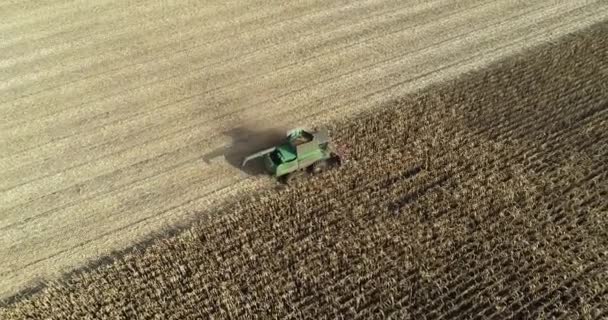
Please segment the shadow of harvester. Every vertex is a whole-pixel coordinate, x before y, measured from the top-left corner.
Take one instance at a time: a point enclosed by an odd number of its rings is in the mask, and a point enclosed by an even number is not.
[[[258,151],[278,145],[285,141],[286,137],[286,130],[276,128],[268,129],[255,129],[248,127],[236,127],[222,133],[230,137],[232,141],[229,146],[223,147],[215,150],[203,156],[203,160],[207,163],[210,163],[212,159],[222,157],[232,166],[249,175],[257,175],[266,174],[264,167],[262,158],[255,159],[248,162],[246,166],[242,168],[242,162],[245,157]]]

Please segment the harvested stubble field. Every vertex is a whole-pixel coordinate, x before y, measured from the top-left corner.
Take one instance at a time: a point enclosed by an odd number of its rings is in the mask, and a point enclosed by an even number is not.
[[[168,227],[204,217],[200,210],[213,207],[243,190],[259,188],[263,179],[251,179],[221,157],[223,148],[249,137],[246,130],[238,130],[244,119],[275,124],[282,127],[303,126],[374,107],[435,82],[441,81],[518,51],[551,40],[608,18],[607,0],[543,0],[529,1],[497,0],[371,0],[349,1],[302,0],[298,1],[260,0],[151,1],[147,0],[24,0],[0,1],[0,258],[0,299],[42,279],[53,278],[92,259],[126,247]],[[221,150],[207,162],[203,158],[213,150]]]
[[[334,137],[350,159],[340,170],[327,172],[279,192],[269,191],[241,200],[221,213],[221,219],[196,224],[179,235],[158,240],[151,245],[116,258],[113,263],[79,273],[1,311],[2,319],[37,318],[165,318],[169,319],[258,317],[263,318],[362,318],[441,319],[464,318],[487,319],[571,318],[604,319],[608,315],[608,86],[608,22],[501,63],[493,67],[400,99],[385,108],[364,114],[331,128]]]

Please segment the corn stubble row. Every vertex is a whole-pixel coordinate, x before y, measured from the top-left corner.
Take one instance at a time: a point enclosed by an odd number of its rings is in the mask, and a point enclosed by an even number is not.
[[[66,282],[52,284],[42,292],[6,307],[2,318],[99,319],[167,318],[172,319],[219,318],[253,318],[366,319],[370,318],[439,319],[608,318],[608,50],[608,23],[555,44],[505,61],[493,68],[403,99],[387,107],[335,126],[332,132],[350,160],[344,167],[304,181],[282,192],[269,191],[238,202],[214,222],[197,225],[178,236],[158,241],[144,250],[118,258],[114,263],[74,276]]]

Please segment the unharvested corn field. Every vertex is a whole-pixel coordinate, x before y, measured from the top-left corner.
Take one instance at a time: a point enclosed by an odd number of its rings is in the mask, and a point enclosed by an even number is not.
[[[218,318],[260,318],[357,319],[380,318],[419,319],[538,319],[561,318],[604,319],[608,316],[608,79],[608,25],[604,23],[551,44],[503,61],[493,67],[394,101],[384,107],[331,126],[331,133],[349,161],[344,166],[278,191],[270,190],[242,199],[220,213],[218,219],[198,223],[175,236],[167,237],[113,259],[111,263],[75,274],[8,305],[0,312],[1,319],[127,319],[160,317],[170,319]]]

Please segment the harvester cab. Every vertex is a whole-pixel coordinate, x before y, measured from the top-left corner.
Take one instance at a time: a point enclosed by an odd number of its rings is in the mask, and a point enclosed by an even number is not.
[[[287,183],[303,173],[318,173],[330,167],[339,166],[341,162],[340,156],[335,152],[330,144],[328,133],[325,129],[310,131],[298,128],[288,131],[286,135],[286,141],[281,144],[255,153],[246,157],[241,164],[244,166],[250,161],[258,158],[263,158],[265,169],[273,176],[282,180]]]

